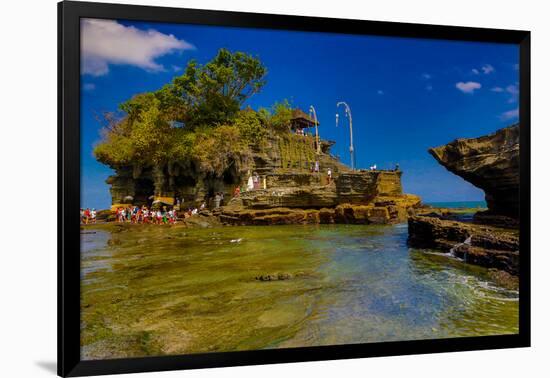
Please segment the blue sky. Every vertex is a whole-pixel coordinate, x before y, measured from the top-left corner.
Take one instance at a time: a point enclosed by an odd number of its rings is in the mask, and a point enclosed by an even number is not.
[[[447,143],[459,137],[474,137],[489,133],[516,122],[518,112],[519,48],[515,45],[321,33],[119,21],[83,20],[81,26],[81,185],[81,202],[84,207],[107,208],[110,204],[110,195],[105,180],[113,171],[96,161],[92,154],[93,146],[99,141],[101,125],[95,117],[105,111],[116,111],[119,103],[138,93],[157,89],[180,73],[191,58],[203,64],[211,59],[221,47],[258,56],[268,69],[267,83],[262,91],[246,103],[256,109],[287,98],[296,106],[306,110],[314,104],[320,123],[319,131],[322,138],[337,141],[332,152],[349,165],[349,130],[341,112],[339,128],[335,127],[336,102],[345,100],[352,109],[357,167],[365,168],[375,164],[380,168],[391,168],[398,162],[403,171],[403,184],[406,192],[420,195],[425,202],[483,200],[483,192],[445,170],[427,152],[427,148]]]

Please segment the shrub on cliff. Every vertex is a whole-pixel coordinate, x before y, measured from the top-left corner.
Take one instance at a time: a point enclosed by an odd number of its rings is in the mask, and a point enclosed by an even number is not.
[[[269,129],[279,133],[286,133],[290,131],[290,128],[292,116],[292,107],[290,102],[285,98],[282,102],[277,102],[270,107],[272,108],[260,108],[258,112],[259,116],[267,127]]]
[[[248,108],[239,112],[234,122],[234,124],[238,129],[244,143],[248,145],[260,147],[263,143],[267,134],[267,128],[260,115],[252,109]]]
[[[241,135],[238,127],[231,125],[225,125],[214,128],[204,128],[196,132],[195,142],[191,152],[192,159],[198,164],[201,172],[220,176],[233,164],[237,165],[237,172],[246,165],[250,154],[249,146]]]

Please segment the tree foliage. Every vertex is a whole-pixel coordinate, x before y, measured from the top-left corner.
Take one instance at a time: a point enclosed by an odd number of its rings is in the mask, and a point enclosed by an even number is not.
[[[287,132],[290,130],[292,115],[292,110],[291,103],[286,99],[280,102],[276,102],[270,109],[262,108],[258,111],[261,118],[268,128],[278,132]]]
[[[104,130],[102,141],[94,148],[95,157],[101,162],[115,168],[124,166],[161,167],[168,163],[193,163],[205,172],[220,175],[233,164],[243,164],[250,156],[251,147],[261,145],[269,130],[288,130],[292,113],[289,102],[276,103],[270,110],[264,109],[257,112],[249,108],[241,110],[244,102],[253,95],[261,90],[265,83],[266,69],[258,59],[241,52],[232,53],[222,48],[211,61],[203,65],[191,60],[182,75],[177,77],[157,91],[139,94],[119,105],[124,115],[116,122],[109,121],[109,127]]]
[[[220,49],[217,55],[209,62],[204,65],[200,65],[195,61],[191,61],[187,66],[183,74],[162,88],[156,95],[162,101],[163,111],[174,119],[183,122],[190,128],[200,125],[222,124],[233,120],[245,101],[253,95],[259,92],[265,84],[265,77],[267,70],[258,59],[241,52],[232,53],[225,49]]]

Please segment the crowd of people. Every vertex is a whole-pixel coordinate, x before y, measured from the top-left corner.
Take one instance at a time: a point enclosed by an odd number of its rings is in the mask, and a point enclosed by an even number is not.
[[[94,209],[96,208],[89,209],[91,208],[85,208],[87,209],[80,208],[80,222],[83,224],[96,223],[97,213],[98,212]]]
[[[166,224],[176,224],[178,219],[190,217],[199,214],[199,212],[207,209],[207,204],[205,200],[199,207],[190,207],[185,210],[178,211],[175,207],[170,209],[165,206],[161,209],[150,209],[144,205],[140,207],[135,206],[118,207],[115,212],[115,220],[119,223],[146,224],[155,224],[159,225]],[[213,197],[214,207],[218,208],[223,200],[223,193],[219,192]],[[82,222],[86,224],[88,222]]]
[[[122,223],[127,222],[135,224],[176,224],[178,215],[176,209],[167,210],[166,208],[157,210],[150,209],[145,206],[137,207],[136,205],[131,207],[120,207],[116,209],[115,216],[117,222]]]

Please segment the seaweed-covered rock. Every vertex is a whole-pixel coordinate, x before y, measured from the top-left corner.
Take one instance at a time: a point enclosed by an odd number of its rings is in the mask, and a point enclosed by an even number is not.
[[[462,259],[466,262],[486,267],[500,269],[516,276],[519,272],[519,234],[512,230],[490,226],[455,221],[440,219],[436,217],[424,216],[413,216],[408,219],[409,233],[408,242],[410,246],[420,248],[428,248],[451,252],[457,257]]]

